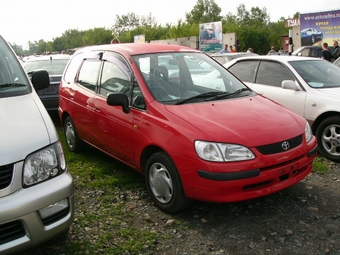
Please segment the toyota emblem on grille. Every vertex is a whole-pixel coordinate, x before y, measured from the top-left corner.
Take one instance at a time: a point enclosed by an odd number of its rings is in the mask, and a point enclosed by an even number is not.
[[[289,142],[286,141],[282,143],[282,147],[284,151],[285,149],[285,151],[289,149],[290,145]]]
[[[54,81],[53,80],[52,76],[51,78],[50,76],[50,82]]]

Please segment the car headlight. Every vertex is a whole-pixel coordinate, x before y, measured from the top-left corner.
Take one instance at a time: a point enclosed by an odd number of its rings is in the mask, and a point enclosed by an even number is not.
[[[310,126],[308,122],[306,122],[305,133],[306,142],[308,142],[313,138],[313,134]]]
[[[221,143],[217,143],[202,141],[195,141],[195,150],[199,157],[203,159],[209,161],[221,162],[228,161],[226,162],[236,161],[240,161],[254,159],[255,157],[252,151],[245,147],[240,145],[234,144]]]
[[[54,177],[57,176],[66,171],[66,163],[64,153],[60,141],[56,142],[56,143],[42,149],[29,155],[25,160],[23,170],[23,182],[25,186],[30,186]]]

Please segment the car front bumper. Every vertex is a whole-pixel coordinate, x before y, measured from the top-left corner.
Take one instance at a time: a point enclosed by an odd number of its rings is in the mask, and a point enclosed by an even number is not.
[[[4,197],[0,198],[0,254],[10,254],[33,247],[46,241],[68,230],[74,219],[74,188],[71,175],[68,171],[65,173],[48,181],[36,185],[26,189],[21,189],[16,192]],[[68,206],[61,211],[51,215],[43,220],[39,212],[42,208],[50,208],[60,201],[64,201]]]
[[[196,161],[191,161],[187,164],[183,164],[183,158],[177,158],[173,155],[177,166],[178,166],[186,196],[190,198],[203,201],[224,203],[225,202],[236,202],[265,196],[279,191],[289,187],[304,179],[311,171],[313,166],[313,161],[317,154],[317,145],[314,137],[314,139],[307,152],[305,149],[299,151],[282,153],[268,156],[259,156],[254,160],[235,162],[207,162],[199,159]],[[181,164],[176,163],[181,160]]]

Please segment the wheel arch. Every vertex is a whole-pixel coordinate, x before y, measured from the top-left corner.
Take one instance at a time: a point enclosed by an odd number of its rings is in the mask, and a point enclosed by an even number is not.
[[[158,146],[154,145],[150,145],[146,147],[145,147],[141,154],[140,161],[141,169],[143,174],[145,175],[145,171],[147,162],[151,155],[155,154],[154,153],[162,151],[166,153],[163,149]]]
[[[327,118],[335,116],[339,116],[340,118],[340,112],[332,111],[328,111],[330,112],[325,112],[318,116],[314,121],[311,127],[312,129],[313,134],[315,135],[318,127],[321,123],[321,122]]]

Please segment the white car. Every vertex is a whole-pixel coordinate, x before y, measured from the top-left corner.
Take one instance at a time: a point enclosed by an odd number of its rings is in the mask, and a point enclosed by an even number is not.
[[[54,125],[49,115],[37,94],[36,91],[47,88],[50,84],[48,72],[44,70],[37,70],[31,74],[32,83],[13,51],[5,40],[0,35],[0,107],[1,111],[0,139],[1,143],[0,150],[0,255],[13,254],[40,244],[68,230],[74,219],[74,186],[72,177],[67,167],[61,142]]]
[[[338,67],[327,61],[315,58],[291,56],[277,56],[259,56],[239,58],[225,64],[224,66],[253,90],[262,95],[279,103],[306,118],[311,125],[313,132],[316,136],[318,141],[319,151],[324,157],[336,162],[340,162],[340,73]]]

